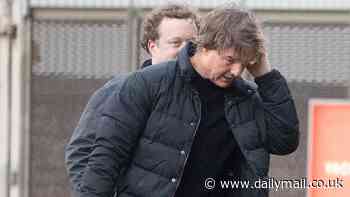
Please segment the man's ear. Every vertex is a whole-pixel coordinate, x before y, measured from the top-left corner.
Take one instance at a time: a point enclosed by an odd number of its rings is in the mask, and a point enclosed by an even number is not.
[[[149,39],[147,46],[151,56],[153,56],[155,53],[156,47],[157,49],[157,45],[156,41],[150,40]]]

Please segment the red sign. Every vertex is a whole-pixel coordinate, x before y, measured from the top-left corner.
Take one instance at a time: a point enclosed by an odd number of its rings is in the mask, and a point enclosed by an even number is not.
[[[350,101],[332,100],[312,100],[309,104],[309,127],[308,162],[308,197],[350,197]]]

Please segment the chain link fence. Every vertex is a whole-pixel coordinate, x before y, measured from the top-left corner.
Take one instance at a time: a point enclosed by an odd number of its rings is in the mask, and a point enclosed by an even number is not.
[[[32,70],[34,75],[70,78],[110,78],[113,74],[129,72],[128,60],[130,51],[128,35],[128,25],[126,19],[117,19],[113,21],[75,21],[35,20],[33,23],[33,40],[37,48],[40,61],[34,65]]]

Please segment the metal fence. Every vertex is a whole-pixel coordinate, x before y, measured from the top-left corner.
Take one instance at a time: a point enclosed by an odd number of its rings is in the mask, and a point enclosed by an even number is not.
[[[137,27],[133,30],[134,34],[130,35],[127,20],[129,19],[125,18],[112,21],[81,21],[45,20],[34,20],[33,25],[33,39],[34,45],[37,49],[40,60],[37,64],[34,64],[32,69],[34,75],[69,78],[100,78],[107,79],[118,73],[131,71],[136,65],[131,65],[130,55],[131,49],[135,48],[138,55],[136,63],[142,62],[146,56],[139,43],[131,46],[130,40],[131,35],[136,40],[140,40],[142,27]],[[350,59],[350,25],[342,24],[298,24],[270,23],[266,22],[264,26],[264,31],[266,35],[271,63],[285,74],[288,80],[292,82],[324,83],[331,84],[346,85],[349,81],[350,69],[349,65]]]
[[[33,23],[33,38],[34,46],[37,47],[39,59],[38,63],[33,65],[33,74],[42,76],[46,76],[72,78],[110,78],[114,73],[126,72],[130,72],[129,63],[130,43],[128,37],[128,28],[127,19],[116,19],[112,21],[77,21],[43,20],[35,20]]]

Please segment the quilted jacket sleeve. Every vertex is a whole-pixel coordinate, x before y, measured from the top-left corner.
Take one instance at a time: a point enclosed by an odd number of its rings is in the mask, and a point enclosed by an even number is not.
[[[88,157],[92,150],[92,147],[94,143],[97,126],[98,121],[102,114],[103,105],[106,101],[109,96],[111,96],[112,92],[119,92],[120,89],[127,76],[128,75],[118,75],[108,82],[94,93],[89,100],[81,116],[77,126],[74,130],[72,135],[70,139],[65,148],[65,162],[68,175],[72,186],[73,192],[78,188],[81,180],[81,176],[86,166],[88,161]]]
[[[258,86],[258,91],[260,95],[263,110],[264,123],[263,123],[266,128],[265,144],[266,148],[270,153],[279,155],[283,155],[288,154],[296,150],[298,146],[299,142],[299,124],[297,115],[295,105],[286,81],[284,77],[276,70],[272,70],[271,72],[264,75],[255,79]]]
[[[129,77],[125,82],[120,91],[111,96],[106,103],[101,117],[98,121],[98,127],[96,133],[96,138],[92,153],[90,154],[88,164],[82,176],[82,183],[79,189],[79,196],[83,196],[88,197],[93,196],[108,197],[113,196],[115,187],[120,171],[129,161],[132,155],[133,150],[138,140],[140,135],[144,128],[148,118],[152,104],[150,92],[150,88],[142,77],[140,73],[136,72]]]

